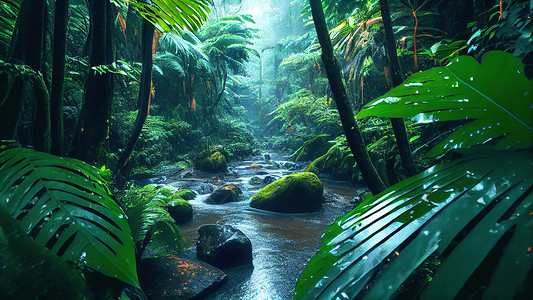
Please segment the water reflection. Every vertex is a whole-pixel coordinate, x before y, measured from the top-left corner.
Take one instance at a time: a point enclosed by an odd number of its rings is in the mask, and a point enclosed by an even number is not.
[[[297,281],[307,262],[319,249],[321,236],[329,224],[333,223],[336,218],[350,211],[354,204],[350,202],[357,189],[348,185],[330,182],[324,184],[326,189],[326,202],[321,212],[304,214],[290,214],[272,213],[250,208],[248,203],[249,197],[243,201],[230,203],[222,205],[210,205],[203,202],[208,195],[203,195],[191,201],[194,209],[194,220],[180,228],[188,246],[194,246],[198,238],[197,230],[199,226],[206,224],[220,223],[234,226],[241,230],[252,242],[254,267],[240,267],[223,270],[228,274],[227,281],[222,287],[211,294],[205,299],[291,299]]]

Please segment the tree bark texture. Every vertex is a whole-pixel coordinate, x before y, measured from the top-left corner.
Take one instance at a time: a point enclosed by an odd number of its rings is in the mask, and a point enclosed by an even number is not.
[[[108,56],[107,47],[112,45],[107,45],[107,0],[90,0],[89,4],[92,34],[90,60],[91,69],[89,71],[83,105],[80,115],[81,126],[74,139],[70,155],[90,163],[94,162],[98,159],[100,150],[108,135],[110,112],[112,100],[112,87],[111,74],[107,72],[100,74],[91,67],[109,64],[113,62],[107,60]]]
[[[37,73],[36,76],[32,76],[32,88],[35,99],[35,108],[36,112],[34,116],[33,137],[32,144],[36,150],[44,152],[50,152],[51,146],[51,135],[50,112],[50,97],[44,80],[41,74]]]
[[[51,97],[50,101],[51,121],[52,154],[59,155],[63,155],[64,151],[63,142],[64,144],[63,110],[63,94],[65,71],[66,43],[66,28],[68,21],[68,14],[69,0],[56,0],[55,7],[54,29],[53,44],[53,57],[52,76]]]
[[[44,10],[45,6],[44,1],[24,0],[21,3],[14,34],[11,41],[10,50],[8,61],[14,63],[21,64],[25,64],[29,66],[35,71],[41,71],[41,53],[43,42],[43,34]]]
[[[123,151],[115,168],[114,172],[115,176],[125,176],[124,167],[131,154],[140,135],[148,113],[151,88],[152,68],[152,47],[154,31],[154,25],[147,20],[143,20],[142,33],[142,65],[141,80],[138,97],[140,103],[142,104],[137,114],[134,127],[133,132],[124,151]]]
[[[392,81],[394,87],[397,86],[403,82],[400,65],[398,60],[390,15],[390,11],[388,3],[388,0],[379,0],[381,9],[381,13],[385,31],[387,55],[389,59]],[[405,125],[403,119],[399,118],[390,118],[390,119],[404,169],[409,177],[415,175],[417,172],[416,165],[414,161],[407,136]]]
[[[21,95],[22,95],[24,84],[24,79],[16,73],[15,74],[13,69],[6,64],[0,68],[0,91],[5,92],[4,94],[0,94],[0,140],[11,140],[15,139],[16,131],[22,105]]]
[[[328,30],[326,23],[322,5],[320,0],[309,0],[311,7],[314,22],[317,34],[322,50],[321,57],[325,67],[336,105],[338,109],[344,131],[350,148],[360,169],[362,175],[374,195],[386,189],[386,187],[372,163],[364,142],[348,99],[342,79],[340,68],[334,55]]]

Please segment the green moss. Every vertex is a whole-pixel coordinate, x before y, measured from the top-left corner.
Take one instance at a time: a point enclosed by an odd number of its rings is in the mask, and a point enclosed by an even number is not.
[[[322,196],[323,192],[323,188],[321,182],[315,174],[308,172],[302,172],[289,175],[278,180],[266,186],[253,196],[250,203],[250,207],[280,212],[310,212],[319,210],[322,204],[323,200]]]
[[[144,168],[146,167],[141,166],[141,167],[133,169],[130,176],[135,179],[139,179],[150,178],[155,176],[154,172],[150,169]]]
[[[169,198],[173,196],[174,192],[173,190],[167,187],[164,187],[160,189],[157,192],[157,193]]]
[[[193,216],[193,209],[191,204],[185,200],[181,199],[179,200],[175,200],[168,203],[167,208],[170,215],[178,225],[184,224],[192,220]]]
[[[195,198],[196,196],[197,195],[193,192],[187,189],[183,189],[179,190],[174,194],[184,199],[185,200],[191,200]]]

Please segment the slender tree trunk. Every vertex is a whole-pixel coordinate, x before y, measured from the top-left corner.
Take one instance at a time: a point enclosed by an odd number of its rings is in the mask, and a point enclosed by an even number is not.
[[[21,109],[31,109],[33,112],[33,117],[32,144],[37,150],[42,151],[49,152],[51,143],[50,134],[50,100],[47,87],[44,81],[44,77],[38,72],[44,73],[42,61],[44,50],[45,14],[47,13],[45,1],[23,0],[20,7],[15,30],[11,42],[8,60],[14,63],[28,65],[35,73],[31,74],[29,71],[25,76],[17,79],[28,80],[31,84],[31,90],[35,105],[32,107],[22,107],[24,93],[23,93],[19,83],[15,82],[8,96],[7,100],[13,101],[12,96],[18,97],[19,104],[12,103],[7,105],[6,109],[6,113],[12,114],[6,119],[10,120],[9,126],[16,126],[10,129],[16,129],[19,114]]]
[[[50,152],[51,146],[51,134],[50,111],[50,97],[44,80],[41,74],[37,73],[36,76],[32,76],[32,84],[33,94],[35,98],[35,110],[33,132],[33,145],[37,151]]]
[[[322,6],[320,0],[309,0],[311,7],[314,22],[317,34],[322,50],[321,57],[324,63],[330,84],[339,113],[348,143],[362,174],[372,193],[376,194],[386,189],[385,185],[380,177],[371,161],[350,105],[342,79],[340,68],[334,55],[329,35]]]
[[[403,82],[401,71],[396,51],[390,15],[389,5],[387,0],[379,0],[381,8],[381,14],[385,30],[387,51],[390,65],[390,69],[392,76],[392,83],[394,87],[397,86]],[[412,155],[403,119],[399,118],[392,118],[390,119],[402,161],[404,167],[408,176],[414,176],[417,172],[416,166]]]
[[[106,60],[108,56],[107,47],[107,1],[102,0],[93,0],[89,2],[89,7],[91,14],[91,22],[92,34],[90,60],[91,69],[89,71],[82,110],[83,114],[80,114],[81,122],[81,129],[76,134],[73,143],[73,148],[70,154],[72,156],[91,163],[95,162],[99,156],[99,152],[108,134],[110,110],[112,101],[112,87],[110,78],[111,74],[108,72],[100,74],[91,67],[112,63]]]
[[[69,0],[56,0],[55,7],[54,29],[53,44],[53,56],[52,81],[50,106],[51,114],[51,123],[52,153],[56,155],[63,155],[64,151],[63,142],[64,144],[63,110],[63,92],[65,72],[66,42],[66,26],[68,22],[68,14]]]
[[[149,103],[151,88],[152,66],[152,44],[154,32],[154,25],[147,20],[143,20],[142,33],[142,65],[141,82],[138,97],[140,103],[142,104],[137,114],[134,127],[133,132],[124,151],[123,151],[115,168],[114,172],[116,177],[125,176],[124,171],[124,167],[133,150],[142,130],[142,128],[147,117],[149,107]]]
[[[16,71],[13,67],[9,67],[9,64],[5,64],[0,67],[0,91],[6,91],[5,95],[0,94],[0,140],[11,140],[15,139],[16,131],[22,105],[21,97],[24,86],[24,79]]]
[[[25,64],[29,66],[35,71],[41,71],[41,52],[43,41],[43,33],[44,1],[24,0],[21,3],[14,34],[13,35],[10,46],[10,50],[7,61],[18,64]]]

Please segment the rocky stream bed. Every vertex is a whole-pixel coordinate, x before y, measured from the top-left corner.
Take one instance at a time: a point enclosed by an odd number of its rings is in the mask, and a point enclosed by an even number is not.
[[[296,282],[307,262],[319,249],[321,236],[325,230],[336,218],[345,214],[355,207],[354,196],[362,193],[365,189],[350,182],[338,181],[326,178],[320,178],[324,189],[324,203],[320,211],[312,213],[279,213],[252,208],[249,203],[252,196],[269,183],[300,170],[299,166],[288,162],[281,156],[273,155],[266,160],[262,157],[255,157],[251,159],[230,164],[228,172],[216,174],[196,171],[182,172],[178,175],[153,179],[158,183],[174,189],[189,189],[197,194],[196,198],[189,201],[193,208],[193,220],[180,226],[181,234],[185,238],[187,249],[182,258],[196,262],[196,247],[199,237],[198,229],[202,226],[208,224],[230,225],[243,233],[252,243],[252,265],[245,265],[234,267],[221,267],[225,277],[215,271],[211,275],[222,283],[216,283],[199,297],[203,299],[292,299]],[[221,204],[213,204],[210,195],[221,187],[234,184],[242,191],[234,201]],[[168,287],[159,287],[158,294],[162,299],[166,298]],[[187,290],[187,285],[182,282],[179,288]],[[171,262],[183,267],[185,262]],[[202,270],[203,266],[197,265],[197,270]],[[199,273],[194,276],[205,276]]]

